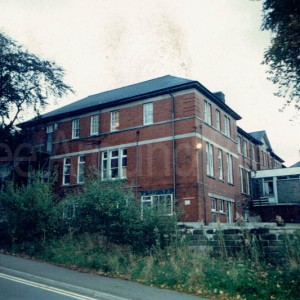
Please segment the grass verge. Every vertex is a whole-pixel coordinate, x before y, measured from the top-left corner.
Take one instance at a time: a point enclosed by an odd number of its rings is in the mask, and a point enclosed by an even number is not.
[[[211,257],[210,253],[193,250],[183,245],[169,247],[163,250],[154,248],[146,255],[134,253],[130,247],[117,245],[108,242],[105,238],[95,235],[81,235],[76,237],[65,237],[48,243],[33,250],[36,247],[31,246],[30,251],[31,256],[35,251],[35,257],[54,263],[83,271],[93,271],[101,275],[122,278],[153,286],[171,289],[214,299],[235,299],[258,300],[276,299],[283,300],[298,300],[300,293],[300,269],[299,262],[291,259],[283,264],[275,266],[262,262],[254,261],[243,255],[235,257]],[[18,248],[14,250],[26,252],[25,248]]]

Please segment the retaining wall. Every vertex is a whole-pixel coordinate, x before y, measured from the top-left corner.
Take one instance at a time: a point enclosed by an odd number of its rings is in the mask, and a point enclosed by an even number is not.
[[[218,224],[207,226],[200,226],[196,228],[190,226],[182,225],[179,227],[183,235],[187,237],[188,243],[191,247],[205,251],[210,251],[216,255],[234,255],[242,251],[243,251],[251,257],[256,255],[264,258],[268,260],[276,260],[279,258],[285,258],[288,256],[293,256],[297,250],[299,256],[300,242],[300,226],[284,227],[278,227],[275,225],[267,225],[226,226]]]

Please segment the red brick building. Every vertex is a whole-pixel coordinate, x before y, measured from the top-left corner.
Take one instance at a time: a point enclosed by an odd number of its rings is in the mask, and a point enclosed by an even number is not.
[[[122,179],[136,192],[141,202],[141,206],[160,206],[168,216],[177,211],[181,211],[181,221],[190,222],[202,221],[209,223],[218,219],[222,222],[234,222],[236,210],[241,212],[251,193],[248,172],[265,167],[260,161],[264,158],[268,167],[280,166],[282,161],[274,154],[264,147],[264,142],[256,138],[254,133],[250,135],[237,126],[236,122],[242,118],[226,104],[224,93],[213,93],[196,81],[170,76],[166,76],[90,96],[26,122],[19,124],[31,137],[29,142],[35,147],[39,167],[49,171],[56,169],[58,173],[58,188],[62,192],[83,184],[87,173],[92,166],[97,171],[103,180],[112,179]],[[269,165],[270,156],[275,160]],[[261,148],[268,157],[262,156]]]

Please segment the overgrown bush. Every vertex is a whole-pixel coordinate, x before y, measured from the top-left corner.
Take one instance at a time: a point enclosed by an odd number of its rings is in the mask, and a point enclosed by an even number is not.
[[[38,172],[33,177],[30,183],[19,186],[12,181],[7,183],[6,190],[0,194],[1,219],[2,229],[2,236],[6,238],[2,242],[11,244],[35,241],[44,241],[55,234],[58,224],[58,214],[55,203],[56,203],[52,188],[52,182],[47,182],[43,180]]]
[[[141,252],[150,250],[154,247],[159,248],[167,246],[176,236],[177,221],[176,217],[162,215],[158,212],[151,209],[144,210],[142,216],[139,202],[134,196],[131,190],[119,181],[102,181],[99,179],[88,180],[82,190],[77,192],[75,195],[70,195],[63,203],[65,211],[65,224],[75,232],[82,233],[98,234],[106,237],[108,241],[118,244],[122,244],[131,245],[134,251]]]

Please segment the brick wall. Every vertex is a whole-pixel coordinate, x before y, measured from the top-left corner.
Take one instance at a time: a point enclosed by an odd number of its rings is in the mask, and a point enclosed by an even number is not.
[[[173,146],[172,99],[169,94],[153,99],[153,124],[143,126],[143,104],[151,101],[151,99],[128,105],[119,106],[113,108],[61,120],[57,121],[57,128],[53,134],[53,147],[51,155],[51,165],[58,170],[58,189],[65,191],[77,186],[77,167],[79,155],[85,155],[87,169],[91,167],[97,168],[101,161],[102,153],[98,163],[98,149],[103,150],[121,146],[127,148],[127,183],[139,192],[155,190],[167,190],[176,189],[176,210],[182,212],[182,220],[193,222],[206,219],[208,223],[213,220],[213,214],[211,208],[210,194],[220,197],[230,198],[233,202],[231,215],[234,216],[236,207],[234,201],[239,199],[240,195],[236,138],[237,132],[236,121],[215,104],[211,102],[212,114],[212,125],[204,123],[204,96],[194,91],[174,93],[175,101],[175,116],[174,127],[176,138],[174,142],[175,150],[175,167],[173,163]],[[206,173],[206,141],[214,145],[214,176],[208,177]],[[71,173],[70,186],[62,186],[63,178],[63,162],[65,157],[71,157]],[[112,110],[119,110],[119,131],[110,132],[110,115]],[[233,158],[233,172],[234,184],[228,184],[226,155],[227,151]],[[90,136],[90,125],[91,115],[99,114],[99,135]],[[224,180],[219,180],[218,176],[217,153],[218,148],[222,149]],[[72,140],[72,120],[80,117],[80,137]],[[46,124],[37,129],[35,135],[40,137],[34,142],[45,143],[46,137]],[[230,117],[231,137],[224,136],[224,115]],[[221,130],[216,130],[216,108],[221,112]],[[226,213],[219,213],[219,220],[226,222]],[[202,145],[201,149],[196,149],[198,142]]]

